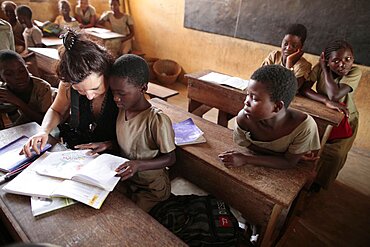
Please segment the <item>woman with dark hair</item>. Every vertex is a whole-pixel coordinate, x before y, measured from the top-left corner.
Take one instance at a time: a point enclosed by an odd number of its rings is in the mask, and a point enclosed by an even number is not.
[[[118,111],[113,99],[112,93],[109,88],[108,77],[111,66],[114,61],[112,56],[108,53],[106,49],[89,40],[82,37],[74,31],[70,30],[64,35],[63,41],[63,45],[59,50],[60,61],[57,66],[57,75],[61,81],[58,89],[58,93],[53,103],[47,112],[43,120],[41,127],[42,131],[31,137],[25,145],[23,151],[27,156],[31,155],[30,148],[39,153],[47,143],[48,135],[53,129],[59,125],[61,132],[61,136],[67,144],[69,148],[86,149],[92,149],[92,153],[100,152],[102,150],[110,149],[116,138],[115,129],[115,124]],[[68,118],[70,119],[68,124],[58,125]]]

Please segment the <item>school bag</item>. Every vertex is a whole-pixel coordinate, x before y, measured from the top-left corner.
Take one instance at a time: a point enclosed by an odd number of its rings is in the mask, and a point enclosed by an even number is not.
[[[180,196],[171,195],[169,199],[156,205],[149,213],[158,221],[190,246],[200,246],[204,247],[211,246],[225,247],[238,246],[238,239],[240,239],[242,235],[242,229],[239,228],[237,220],[231,212],[229,207],[222,201],[217,199],[213,196],[182,195]]]

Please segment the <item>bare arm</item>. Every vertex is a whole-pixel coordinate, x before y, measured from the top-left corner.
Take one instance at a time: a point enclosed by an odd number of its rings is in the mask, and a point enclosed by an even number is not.
[[[132,25],[128,25],[129,31],[130,31],[129,35],[125,36],[123,40],[122,41],[122,42],[126,42],[125,41],[130,39],[133,38],[134,34],[134,26]]]
[[[117,176],[119,176],[123,178],[124,179],[131,177],[137,172],[149,170],[161,169],[162,168],[172,166],[176,161],[175,149],[169,153],[163,154],[162,154],[153,159],[147,160],[131,160],[119,166],[116,170],[118,172]]]

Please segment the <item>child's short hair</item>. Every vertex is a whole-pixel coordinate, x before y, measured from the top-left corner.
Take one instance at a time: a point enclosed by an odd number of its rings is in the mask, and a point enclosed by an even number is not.
[[[139,56],[132,54],[125,54],[118,58],[114,63],[111,70],[111,75],[124,78],[127,78],[128,82],[132,84],[137,86],[141,86],[149,82],[149,69],[147,64],[145,60]]]
[[[4,1],[3,3],[2,1],[1,7],[2,11],[5,11],[5,9],[8,5],[13,7],[13,9],[16,9],[17,5],[12,1]]]
[[[265,85],[269,93],[270,93],[271,101],[275,102],[280,100],[284,102],[285,109],[287,108],[291,102],[295,95],[297,90],[297,80],[293,72],[286,68],[280,65],[265,65],[256,70],[250,78],[261,83]]]
[[[343,40],[335,40],[331,42],[325,47],[324,52],[325,60],[329,60],[330,56],[332,52],[337,51],[341,49],[350,49],[353,55],[353,47],[347,41]]]
[[[25,17],[30,20],[32,19],[32,12],[31,8],[25,5],[21,5],[17,7],[16,10],[17,15],[21,15]]]
[[[300,37],[302,45],[303,45],[306,39],[307,35],[307,31],[306,27],[302,24],[291,24],[287,29],[285,33],[285,35],[289,35],[287,34],[294,35]]]
[[[68,0],[59,0],[58,3],[58,8],[59,10],[62,9],[62,5],[65,4],[67,4],[71,9],[71,6]]]
[[[21,61],[24,65],[25,63],[24,61],[20,54],[11,50],[1,50],[0,53],[0,63],[7,62],[15,59]]]
[[[68,30],[64,35],[63,42],[63,46],[59,50],[60,59],[57,65],[56,71],[59,79],[65,82],[78,83],[82,81],[93,72],[107,76],[109,75],[110,68],[114,61],[112,55],[103,47],[90,40],[82,38],[79,34],[72,30]]]

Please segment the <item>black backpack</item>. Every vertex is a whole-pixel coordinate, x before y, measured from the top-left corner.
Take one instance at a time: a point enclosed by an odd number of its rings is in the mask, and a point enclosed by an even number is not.
[[[238,240],[242,234],[242,229],[239,228],[237,220],[234,215],[230,212],[230,208],[222,201],[217,199],[211,195],[207,196],[188,195],[176,196],[172,195],[169,199],[158,204],[151,210],[150,214],[158,221],[190,246],[200,246],[204,247],[209,246],[225,246],[229,247],[238,245]]]

